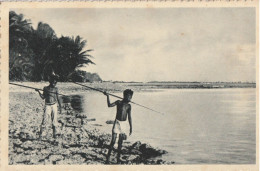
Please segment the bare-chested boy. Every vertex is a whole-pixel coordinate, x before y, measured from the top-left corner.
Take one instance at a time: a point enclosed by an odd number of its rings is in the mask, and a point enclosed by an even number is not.
[[[132,134],[132,125],[131,110],[131,106],[129,103],[131,100],[133,95],[133,91],[129,89],[126,89],[123,94],[124,94],[123,100],[120,101],[120,100],[113,102],[115,103],[110,103],[109,95],[105,92],[104,93],[107,97],[107,101],[108,107],[112,107],[117,106],[117,108],[116,119],[115,119],[112,131],[112,138],[109,150],[107,155],[107,159],[106,161],[107,165],[109,163],[109,159],[114,145],[116,141],[117,136],[119,133],[118,148],[117,163],[119,163],[121,162],[120,157],[121,150],[123,142],[123,140],[126,140],[128,131],[127,128],[127,116],[129,122],[130,128],[129,136],[130,135]]]
[[[61,105],[58,96],[58,89],[56,86],[58,77],[55,75],[51,75],[49,79],[49,86],[44,87],[43,91],[43,95],[38,89],[34,90],[37,91],[39,94],[41,98],[45,100],[45,106],[44,110],[43,119],[40,128],[40,132],[39,139],[43,138],[42,137],[42,133],[43,129],[46,125],[47,120],[50,118],[51,118],[52,124],[53,134],[53,138],[56,138],[56,129],[58,125],[57,116],[58,115],[57,108],[57,101],[59,105],[60,112],[61,114]]]

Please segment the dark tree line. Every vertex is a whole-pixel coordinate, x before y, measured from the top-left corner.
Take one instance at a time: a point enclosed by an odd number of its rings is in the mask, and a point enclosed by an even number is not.
[[[72,74],[73,76],[77,68],[90,64],[94,64],[94,62],[90,59],[93,58],[89,53],[94,50],[84,50],[86,46],[87,41],[82,39],[80,36],[72,37],[57,37],[54,30],[46,23],[39,22],[37,28],[35,29],[31,26],[30,20],[24,19],[24,16],[21,14],[17,15],[14,11],[10,11],[9,14],[9,80],[30,81],[36,81],[47,80],[49,74],[53,71],[60,76],[60,81],[68,81],[68,80]]]

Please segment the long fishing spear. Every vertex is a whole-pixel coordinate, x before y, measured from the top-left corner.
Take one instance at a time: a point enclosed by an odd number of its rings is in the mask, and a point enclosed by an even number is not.
[[[142,105],[134,102],[132,101],[129,102],[131,103],[147,109],[157,113],[163,114],[165,113],[160,112],[155,110]],[[99,89],[98,89],[88,86],[75,82],[72,83],[85,87],[86,87],[93,90],[104,93],[104,91]],[[105,94],[107,94],[114,97],[121,99],[123,99],[123,98],[110,93],[105,92],[107,93]]]
[[[9,84],[18,86],[27,88],[36,90],[43,91],[43,89],[40,89],[28,86],[18,84],[9,82]],[[66,95],[59,93],[57,93],[59,95],[66,96]],[[55,93],[56,94],[56,92],[49,92],[51,93]]]

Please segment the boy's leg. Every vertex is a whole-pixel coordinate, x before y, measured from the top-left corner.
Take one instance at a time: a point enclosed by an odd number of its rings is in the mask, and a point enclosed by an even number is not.
[[[109,163],[109,159],[114,145],[116,141],[117,134],[116,133],[112,133],[112,138],[109,149],[107,156],[106,163],[108,164]]]
[[[117,161],[117,163],[120,163],[121,160],[120,159],[121,150],[123,142],[123,137],[124,135],[123,134],[119,134],[118,147]]]
[[[56,127],[54,126],[52,126],[53,132],[53,138],[56,139]]]
[[[52,111],[51,115],[52,123],[53,134],[53,138],[57,139],[56,138],[56,127],[58,123],[57,120],[57,115],[58,113],[57,108],[57,104],[53,105],[52,106]]]
[[[42,136],[43,128],[44,128],[46,124],[48,117],[47,119],[48,115],[48,112],[50,112],[50,108],[47,106],[45,106],[43,116],[42,122],[40,126],[39,140],[40,138],[41,140]]]
[[[42,139],[42,134],[44,121],[44,117],[40,126],[39,139]]]

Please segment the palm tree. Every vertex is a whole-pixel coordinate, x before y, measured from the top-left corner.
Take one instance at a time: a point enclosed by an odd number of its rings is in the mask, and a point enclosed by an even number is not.
[[[56,35],[54,31],[49,25],[45,23],[39,22],[36,30],[34,30],[31,36],[30,42],[30,46],[33,50],[36,55],[35,63],[34,78],[35,81],[39,81],[44,79],[46,80],[44,72],[49,66],[50,64],[54,63],[53,59],[53,55],[48,54],[49,51],[50,53],[50,48],[51,48],[53,44],[57,39]]]
[[[94,50],[92,49],[86,50],[82,50],[85,48],[87,41],[82,39],[80,36],[69,38],[71,37],[63,37],[63,36],[58,40],[57,44],[58,48],[58,56],[56,56],[56,63],[60,67],[56,67],[57,69],[56,73],[59,74],[62,81],[67,81],[69,75],[74,72],[77,67],[81,67],[90,64],[96,64],[89,58],[94,58],[88,53]]]
[[[26,20],[22,14],[17,15],[14,11],[10,11],[9,16],[9,36],[10,42],[9,47],[9,66],[10,70],[9,74],[11,81],[12,79],[21,80],[30,80],[34,81],[47,80],[49,73],[54,71],[56,73],[60,75],[61,81],[67,81],[70,74],[74,72],[77,67],[81,67],[85,66],[89,64],[95,64],[91,58],[93,58],[89,53],[93,51],[93,49],[85,50],[86,45],[87,41],[82,39],[80,36],[72,37],[66,37],[62,36],[58,39],[53,29],[49,25],[45,23],[39,22],[36,30],[33,29],[29,20]]]
[[[32,70],[34,66],[32,60],[34,56],[34,54],[28,47],[28,36],[31,32],[32,30],[31,23],[29,23],[29,20],[24,19],[22,14],[18,15],[15,12],[11,11],[9,13],[9,75],[10,79],[13,79],[26,80],[30,78],[32,74]]]
[[[10,11],[9,14],[9,40],[10,42],[9,47],[14,47],[13,45],[17,43],[22,44],[20,43],[25,44],[26,47],[28,44],[27,40],[26,39],[27,34],[32,31],[31,23],[28,23],[31,21],[24,19],[24,18],[23,14],[21,14],[17,15],[14,11]]]

